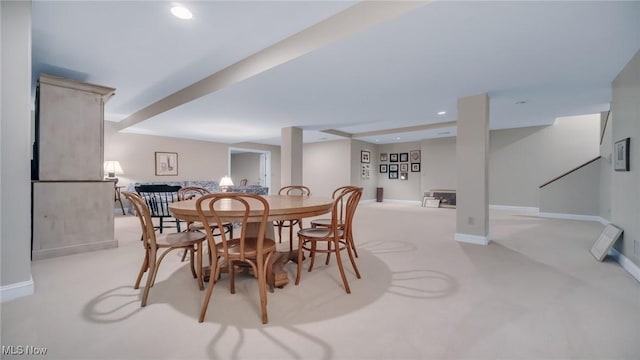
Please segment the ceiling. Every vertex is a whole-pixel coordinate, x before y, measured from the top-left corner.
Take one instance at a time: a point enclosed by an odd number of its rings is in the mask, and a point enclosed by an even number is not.
[[[181,20],[170,15],[171,2],[160,1],[32,1],[32,60],[34,85],[40,72],[116,88],[116,94],[105,106],[105,119],[117,122],[121,131],[228,143],[251,142],[279,145],[282,127],[302,127],[305,143],[346,137],[381,144],[455,135],[456,104],[458,98],[487,92],[490,98],[490,129],[500,129],[551,124],[556,117],[588,114],[608,110],[611,97],[611,82],[640,47],[640,1],[500,2],[473,1],[395,2],[317,1],[182,1],[193,12],[192,20]]]

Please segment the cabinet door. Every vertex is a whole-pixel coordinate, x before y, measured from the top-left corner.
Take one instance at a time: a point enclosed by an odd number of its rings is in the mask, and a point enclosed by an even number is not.
[[[48,181],[69,180],[101,180],[103,176],[103,100],[99,94],[46,84],[41,84],[39,98],[39,179]]]

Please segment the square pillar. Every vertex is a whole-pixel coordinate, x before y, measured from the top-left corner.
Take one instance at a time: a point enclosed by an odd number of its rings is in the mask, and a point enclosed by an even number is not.
[[[289,127],[281,129],[281,186],[294,185],[303,185],[303,171],[302,167],[303,157],[303,134],[302,129],[294,127]]]
[[[488,177],[489,131],[489,99],[486,93],[458,99],[457,111],[458,115],[457,124],[456,160],[457,166],[456,211],[456,227],[455,240],[463,242],[486,245],[490,242],[489,236]]]

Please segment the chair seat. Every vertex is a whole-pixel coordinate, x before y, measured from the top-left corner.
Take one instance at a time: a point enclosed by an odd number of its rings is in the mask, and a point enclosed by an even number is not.
[[[206,239],[206,234],[199,232],[192,231],[194,232],[184,232],[167,234],[159,235],[156,240],[156,242],[159,248],[164,248],[175,247],[175,248],[188,246],[193,245]]]
[[[245,241],[244,255],[248,257],[255,256],[257,252],[257,239],[247,237]],[[228,250],[230,256],[240,256],[240,239],[232,239],[227,242]],[[263,244],[263,253],[268,253],[276,250],[276,245],[275,241],[271,239],[265,238]],[[217,244],[217,251],[219,255],[224,255],[224,251],[222,245]]]
[[[324,228],[307,228],[303,229],[298,232],[298,235],[301,236],[309,238],[316,238],[318,239],[323,238],[327,238],[332,237],[332,232],[330,228],[322,227]],[[337,235],[340,237],[343,235],[343,232],[340,228]]]
[[[321,219],[318,219],[311,221],[311,226],[314,227],[318,227],[316,226],[323,227],[330,227],[331,225],[331,219],[329,218],[325,218]],[[343,228],[344,226],[344,224],[340,223],[338,225],[339,228]]]
[[[194,222],[189,225],[189,231],[195,231],[204,230],[204,226],[202,223],[198,222]],[[213,229],[219,228],[218,224],[217,223],[213,223],[208,225]],[[223,227],[226,227],[230,225],[230,223],[225,223],[224,222]]]

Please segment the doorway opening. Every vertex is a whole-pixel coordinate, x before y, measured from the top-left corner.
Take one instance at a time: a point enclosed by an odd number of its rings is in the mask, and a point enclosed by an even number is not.
[[[235,185],[240,185],[243,179],[247,179],[247,185],[258,185],[271,188],[271,151],[239,148],[229,148],[229,173],[232,180]]]

